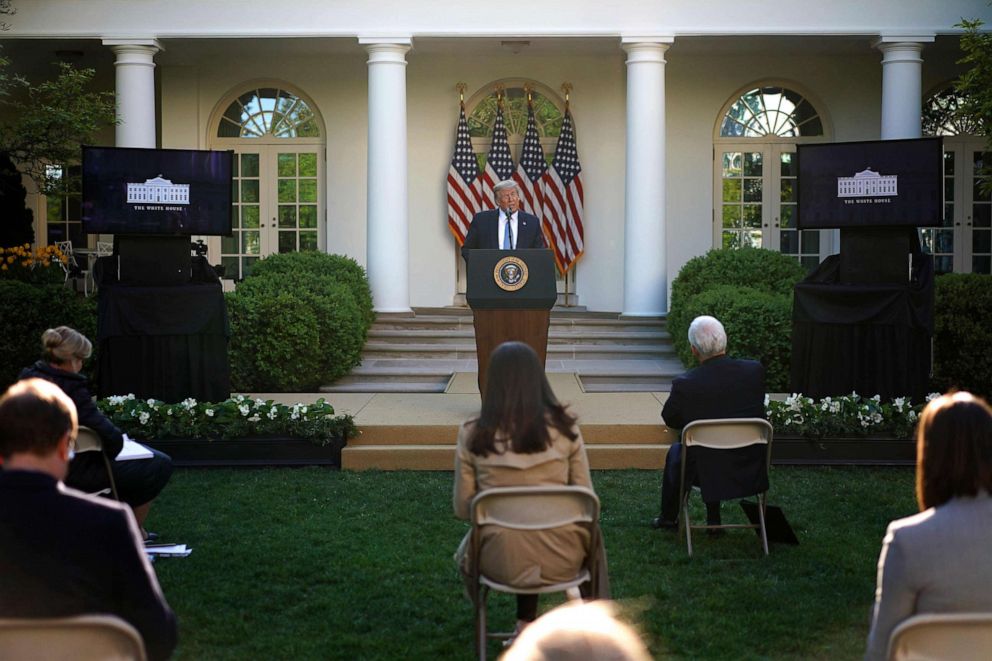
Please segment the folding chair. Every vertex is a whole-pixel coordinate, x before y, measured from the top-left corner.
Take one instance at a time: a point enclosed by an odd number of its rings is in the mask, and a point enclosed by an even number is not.
[[[766,498],[773,431],[771,424],[761,418],[700,419],[687,425],[682,432],[683,451],[685,455],[681,463],[680,485],[681,503],[680,523],[684,526],[689,557],[693,554],[691,530],[708,529],[746,528],[759,530],[764,554],[768,554],[767,530],[765,522]],[[758,524],[729,524],[709,525],[693,524],[690,519],[688,501],[691,490],[686,482],[686,467],[688,463],[688,454],[692,448],[707,448],[716,452],[734,452],[747,447],[760,444],[766,445],[764,462],[757,466],[755,475],[735,475],[727,481],[737,486],[728,493],[723,491],[720,499],[707,499],[706,485],[701,482],[700,488],[704,501],[717,500],[730,500],[757,495],[759,519]],[[700,463],[708,457],[695,455],[697,476],[701,469]],[[758,490],[741,484],[762,485]]]
[[[100,453],[106,468],[108,479],[110,486],[109,491],[112,495],[114,499],[119,500],[119,496],[117,490],[113,474],[111,460],[103,451],[102,444],[102,439],[97,432],[88,427],[80,425],[75,444],[75,452],[79,453],[96,451]],[[98,495],[106,493],[106,488],[98,493]]]
[[[143,641],[134,627],[118,617],[106,615],[84,615],[64,618],[0,618],[0,658],[24,661],[145,661],[146,657]]]
[[[953,659],[957,661],[988,661],[992,648],[992,613],[956,613],[952,614],[921,614],[906,619],[895,628],[890,636],[887,658],[893,661],[917,661]]]
[[[471,504],[472,527],[469,551],[470,564],[472,571],[471,594],[475,609],[475,641],[478,658],[484,661],[486,657],[486,643],[488,638],[505,639],[511,637],[512,633],[489,633],[487,622],[487,598],[489,589],[512,594],[537,594],[565,592],[570,600],[579,599],[579,586],[592,580],[590,570],[598,560],[596,556],[599,548],[599,501],[594,492],[587,488],[578,486],[547,486],[543,487],[509,487],[488,489],[476,495]],[[516,586],[500,583],[484,575],[480,567],[481,543],[481,528],[489,524],[509,529],[528,531],[542,531],[560,527],[569,524],[583,524],[589,526],[592,534],[585,565],[574,578],[563,582],[537,587]]]

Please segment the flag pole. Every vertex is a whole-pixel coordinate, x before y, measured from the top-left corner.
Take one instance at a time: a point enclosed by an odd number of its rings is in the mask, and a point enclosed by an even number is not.
[[[574,86],[569,82],[563,82],[560,87],[565,97],[565,112],[569,112],[570,98],[570,93]],[[569,274],[572,269],[567,269],[564,275],[565,293],[565,307],[574,307],[569,297]]]

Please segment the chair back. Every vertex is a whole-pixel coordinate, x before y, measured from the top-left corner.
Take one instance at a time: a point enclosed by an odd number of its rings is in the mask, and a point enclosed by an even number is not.
[[[693,445],[718,449],[732,449],[744,447],[756,444],[770,444],[773,436],[773,429],[771,424],[766,420],[759,418],[731,418],[727,419],[712,419],[698,420],[690,423],[682,430],[682,442],[687,448]]]
[[[0,658],[33,661],[144,661],[146,657],[142,639],[134,627],[118,617],[106,615],[84,615],[64,618],[0,618]]]
[[[96,255],[99,257],[111,256],[113,253],[113,242],[97,241],[96,246]]]
[[[545,530],[575,523],[595,524],[599,518],[599,500],[592,490],[579,486],[535,486],[531,487],[506,487],[489,489],[481,492],[474,497],[471,504],[472,522],[474,526],[493,525],[519,530]]]
[[[78,428],[78,432],[75,445],[75,452],[80,453],[94,451],[102,451],[102,440],[98,433],[86,426],[80,425]]]
[[[888,656],[889,660],[914,661],[952,659],[956,661],[987,660],[992,650],[992,613],[962,613],[958,614],[924,614],[911,617],[901,623],[894,629],[889,641]]]

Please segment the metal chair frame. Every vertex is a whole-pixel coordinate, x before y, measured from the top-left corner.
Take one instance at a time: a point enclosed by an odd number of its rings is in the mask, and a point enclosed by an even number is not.
[[[759,530],[764,556],[769,554],[765,516],[767,504],[766,499],[767,491],[749,495],[756,495],[758,502],[759,524],[692,524],[690,517],[688,502],[691,491],[686,483],[687,454],[691,447],[703,447],[728,450],[746,447],[756,444],[765,444],[767,448],[766,453],[765,468],[766,472],[770,469],[771,449],[773,434],[772,424],[762,418],[698,419],[686,425],[682,432],[683,456],[681,464],[679,487],[681,511],[679,521],[685,532],[688,555],[693,556],[692,530],[736,529],[734,528],[755,529]],[[742,435],[740,431],[750,429],[751,434]]]
[[[117,616],[93,614],[59,618],[0,618],[0,659],[71,659],[79,661],[146,661],[146,654],[142,638],[132,625]]]
[[[486,644],[488,639],[509,639],[513,633],[489,633],[487,621],[487,597],[490,590],[513,594],[537,594],[565,592],[570,600],[580,599],[579,586],[591,580],[589,568],[597,560],[591,556],[599,546],[598,540],[599,500],[593,490],[579,486],[537,486],[533,487],[506,487],[489,489],[476,494],[470,506],[472,525],[469,552],[472,571],[472,599],[475,609],[475,643],[478,659],[486,660]],[[481,527],[487,525],[497,525],[508,529],[539,531],[576,523],[589,525],[593,534],[585,567],[572,580],[538,587],[521,587],[503,584],[486,577],[480,569]]]
[[[954,659],[958,661],[976,661],[988,659],[992,645],[992,613],[944,613],[916,615],[905,620],[894,628],[889,640],[887,658],[893,661],[907,661],[923,659]]]
[[[95,451],[100,452],[106,469],[110,487],[110,492],[115,500],[120,500],[113,473],[111,460],[103,450],[102,444],[102,439],[96,431],[88,427],[80,425],[75,444],[75,452],[79,453]],[[103,493],[107,490],[105,490],[99,493]]]

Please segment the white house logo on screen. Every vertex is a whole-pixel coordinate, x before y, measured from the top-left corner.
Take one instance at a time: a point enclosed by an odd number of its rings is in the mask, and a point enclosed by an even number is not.
[[[160,175],[147,180],[143,183],[127,183],[127,204],[145,204],[154,203],[180,205],[189,205],[190,184],[176,184]]]
[[[850,177],[837,177],[837,196],[840,198],[888,196],[898,196],[897,183],[898,175],[882,175],[868,168]]]

